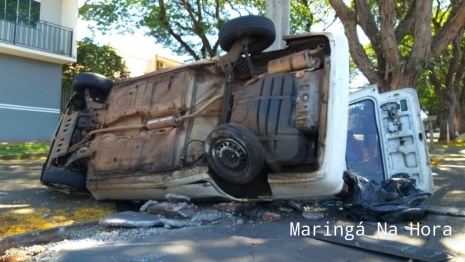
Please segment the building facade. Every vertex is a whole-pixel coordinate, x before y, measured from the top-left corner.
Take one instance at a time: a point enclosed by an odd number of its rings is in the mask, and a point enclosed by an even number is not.
[[[60,118],[60,109],[62,66],[67,63],[76,62],[76,50],[75,31],[77,22],[78,8],[78,0],[0,0],[0,141],[36,141],[51,140]]]

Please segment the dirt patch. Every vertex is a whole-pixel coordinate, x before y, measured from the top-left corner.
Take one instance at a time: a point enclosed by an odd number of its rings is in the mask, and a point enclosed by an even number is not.
[[[0,160],[0,223],[2,226],[0,229],[0,238],[6,236],[72,224],[75,222],[84,222],[98,219],[116,212],[114,202],[110,201],[97,201],[88,195],[68,195],[46,187],[42,185],[39,181],[43,160]]]

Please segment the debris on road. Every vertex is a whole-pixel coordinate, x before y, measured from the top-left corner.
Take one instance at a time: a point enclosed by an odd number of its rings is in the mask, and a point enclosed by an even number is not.
[[[185,203],[189,204],[191,200],[189,197],[183,195],[171,194],[166,194],[165,197],[168,201],[168,202],[173,203]]]
[[[324,218],[324,216],[325,216],[323,212],[312,212],[304,211],[303,213],[302,211],[302,216],[307,219],[315,220],[316,219]]]
[[[261,216],[263,220],[268,221],[275,221],[280,219],[281,217],[280,215],[275,213],[269,212],[263,212]]]
[[[158,201],[150,200],[148,201],[141,206],[139,211],[142,212],[146,212],[150,206],[153,206],[158,204]]]
[[[251,218],[260,218],[262,212],[256,209],[252,209],[250,210],[246,210],[243,214]]]
[[[232,214],[224,211],[220,211],[212,209],[205,209],[207,210],[200,211],[195,214],[191,219],[191,221],[198,222],[211,222],[209,223],[225,218],[232,217]]]
[[[348,196],[343,199],[344,210],[347,212],[348,217],[358,221],[363,221],[397,223],[406,219],[415,220],[421,219],[425,216],[428,206],[420,205],[422,201],[428,198],[430,194],[415,187],[415,180],[407,175],[403,174],[399,174],[381,182],[380,184],[350,172],[345,172],[344,176],[347,181],[350,188]]]
[[[148,207],[148,213],[151,214],[158,214],[173,218],[180,217],[188,218],[189,217],[193,215],[197,210],[198,209],[196,205],[184,203],[185,202],[177,203],[170,203],[162,202]]]
[[[291,212],[294,210],[292,208],[280,207],[279,206],[279,210],[283,212]]]
[[[181,228],[186,227],[201,226],[201,223],[197,222],[187,221],[189,220],[174,219],[164,218],[160,218],[160,220],[163,224],[165,228]]]
[[[236,213],[245,211],[256,207],[257,206],[256,202],[244,202],[246,203],[238,202],[230,202],[226,203],[218,203],[216,206],[217,209],[221,211],[234,212]]]
[[[127,211],[119,213],[100,219],[99,223],[100,225],[118,227],[155,227],[164,225],[160,220],[158,216],[140,212]]]
[[[293,208],[299,211],[305,211],[303,207],[303,205],[302,201],[290,200],[286,202],[285,203],[285,204],[292,208]]]

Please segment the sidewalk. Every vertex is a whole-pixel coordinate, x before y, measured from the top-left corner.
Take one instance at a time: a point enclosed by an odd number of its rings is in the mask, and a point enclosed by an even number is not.
[[[435,158],[442,159],[438,164],[432,167],[435,186],[435,193],[423,203],[429,205],[443,207],[453,207],[465,210],[465,149],[458,147],[450,147],[446,149],[436,149],[430,151],[430,157]],[[424,247],[439,249],[440,248],[444,251],[453,253],[461,257],[451,260],[452,261],[465,261],[465,218],[448,216],[429,215],[425,221],[426,225],[431,226],[442,226],[441,230],[436,231],[440,233],[435,236],[431,235],[425,239]],[[443,229],[448,224],[452,230],[452,236],[443,236]]]

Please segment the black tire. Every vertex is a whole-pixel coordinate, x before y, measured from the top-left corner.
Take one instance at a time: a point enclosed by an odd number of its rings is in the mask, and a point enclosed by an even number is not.
[[[205,151],[207,160],[210,166],[217,175],[224,180],[230,183],[239,185],[249,183],[259,175],[263,168],[265,161],[265,152],[256,136],[251,131],[244,127],[237,124],[230,123],[219,126],[210,133],[205,142]]]
[[[219,41],[221,48],[225,51],[229,51],[236,40],[248,35],[252,42],[253,43],[249,43],[248,50],[250,54],[258,53],[269,47],[275,41],[276,35],[274,24],[271,20],[265,17],[252,15],[235,18],[225,23],[219,30]]]
[[[78,93],[83,94],[85,90],[85,88],[90,88],[95,89],[104,93],[107,94],[110,92],[113,85],[113,81],[110,79],[102,75],[96,73],[88,72],[83,72],[76,75],[73,80],[73,86],[74,90]]]
[[[46,185],[52,187],[59,189],[64,188],[70,189],[70,191],[84,192],[88,192],[86,185],[86,179],[85,175],[74,172],[58,169],[50,169],[48,170],[44,170],[41,177],[41,182]]]

